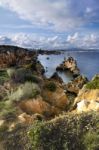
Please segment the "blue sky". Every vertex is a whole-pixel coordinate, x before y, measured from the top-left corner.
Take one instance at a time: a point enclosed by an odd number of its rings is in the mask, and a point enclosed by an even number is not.
[[[72,47],[83,48],[99,48],[99,0],[20,0],[0,0],[0,44],[8,44],[31,48],[58,49],[63,48],[63,49]]]

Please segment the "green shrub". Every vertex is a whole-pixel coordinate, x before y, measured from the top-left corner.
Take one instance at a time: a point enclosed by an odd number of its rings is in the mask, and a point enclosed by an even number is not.
[[[99,146],[98,144],[99,140],[99,129],[97,126],[97,122],[99,125],[99,113],[94,113],[94,115],[91,111],[91,113],[86,113],[78,115],[76,114],[70,114],[70,113],[66,115],[58,117],[57,118],[50,121],[44,122],[38,122],[34,123],[32,127],[29,132],[29,136],[32,146],[32,150],[36,150],[34,149],[40,150],[38,149],[47,150],[87,150],[98,150]],[[98,134],[95,134],[94,130],[97,131]],[[93,137],[92,138],[92,134],[87,134],[90,133],[88,132],[93,133]],[[91,140],[93,144],[91,145],[90,146]],[[91,149],[92,148],[94,149]]]
[[[13,100],[18,101],[24,99],[33,98],[37,96],[40,92],[40,90],[37,84],[36,84],[29,82],[24,83],[26,84],[21,84],[17,89],[16,91],[12,91],[10,95],[9,93],[9,99],[15,101]]]
[[[23,83],[27,81],[32,82],[38,83],[38,78],[31,73],[33,72],[29,69],[23,68],[16,69],[12,68],[9,68],[7,71],[8,74],[11,79],[16,82],[20,82]]]
[[[46,84],[46,88],[52,92],[55,92],[57,87],[56,88],[56,84],[54,82],[50,82]]]
[[[1,101],[0,104],[0,111],[2,111],[2,110],[5,106],[5,102],[3,101]]]
[[[7,72],[9,76],[13,81],[20,82],[24,82],[26,77],[29,76],[33,75],[32,74],[30,70],[23,68],[16,69],[12,68],[9,68],[7,71]]]
[[[84,138],[83,136],[84,142],[85,150],[98,150],[99,148],[99,130],[95,132],[94,130],[94,132],[92,131],[87,132],[84,136]]]
[[[9,79],[9,78],[7,74],[6,70],[0,70],[0,84],[2,84]]]
[[[16,109],[15,108],[10,101],[9,99],[8,101],[4,101],[0,102],[0,117],[6,120],[14,120],[16,117]]]
[[[33,75],[28,75],[30,76],[25,76],[25,81],[34,82],[35,83],[39,83],[38,78],[37,77]]]
[[[7,71],[8,76],[11,78],[12,78],[15,73],[16,69],[14,68],[8,68]]]
[[[40,142],[39,144],[40,140],[40,132],[43,125],[43,123],[38,121],[36,121],[34,125],[30,130],[28,134],[29,137],[32,145],[32,149],[35,150],[39,147],[40,147]]]
[[[86,84],[86,88],[89,89],[99,89],[99,76],[96,76],[93,80]]]

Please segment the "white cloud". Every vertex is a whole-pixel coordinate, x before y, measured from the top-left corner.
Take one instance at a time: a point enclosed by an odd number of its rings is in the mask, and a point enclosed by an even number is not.
[[[40,27],[48,26],[50,28],[54,29],[58,31],[64,31],[69,29],[70,28],[81,26],[83,25],[91,22],[94,21],[94,22],[99,19],[98,13],[99,9],[99,1],[93,0],[53,0],[13,0],[0,0],[0,6],[9,9],[14,12],[16,12],[19,17],[21,18],[29,21],[33,24]],[[90,15],[87,14],[91,13],[90,14]]]
[[[78,40],[78,36],[79,36],[77,32],[75,33],[73,34],[75,35],[69,35],[67,36],[67,40],[66,41],[70,43],[76,43],[74,42]]]
[[[39,36],[35,34],[28,34],[20,33],[18,34],[14,34],[6,36],[1,35],[0,38],[0,45],[4,44],[7,45],[14,45],[22,47],[31,48],[41,48],[48,49],[52,48],[50,49],[56,48],[60,48],[60,46],[62,45],[58,44],[60,39],[58,36],[54,36],[50,37]]]
[[[6,36],[1,35],[0,38],[0,45],[4,44],[11,45],[16,45],[22,47],[30,48],[34,48],[51,49],[62,49],[74,47],[81,48],[99,48],[99,35],[94,33],[89,34],[81,36],[80,33],[74,33],[73,35],[69,35],[65,38],[64,36],[64,38],[60,36],[53,36],[47,37],[43,36],[39,36],[35,34],[26,34],[20,33],[18,34],[14,34]]]
[[[82,45],[82,46],[86,45],[86,47],[89,47],[92,48],[90,47],[99,48],[99,36],[98,36],[94,34],[89,34],[91,35],[87,35],[83,38]]]

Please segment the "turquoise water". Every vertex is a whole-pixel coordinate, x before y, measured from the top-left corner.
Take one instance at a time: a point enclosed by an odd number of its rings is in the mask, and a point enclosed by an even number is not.
[[[77,62],[77,63],[80,70],[81,74],[86,76],[89,79],[91,79],[94,75],[99,73],[99,52],[62,52],[62,54],[57,55],[53,54],[55,55],[40,55],[39,54],[38,59],[44,67],[46,71],[45,74],[46,77],[49,78],[51,77],[56,70],[56,68],[64,59],[64,57],[69,58],[67,57],[71,56],[78,61]],[[68,72],[58,72],[58,73],[61,77],[65,83],[66,83],[72,79],[72,75]],[[46,58],[50,57],[49,58],[49,59]]]

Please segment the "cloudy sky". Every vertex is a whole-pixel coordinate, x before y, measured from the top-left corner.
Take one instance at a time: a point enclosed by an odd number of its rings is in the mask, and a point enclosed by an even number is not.
[[[3,44],[8,44],[31,48],[57,49],[64,48],[62,49],[69,48],[81,48],[99,48],[99,0],[0,0],[0,45]]]

